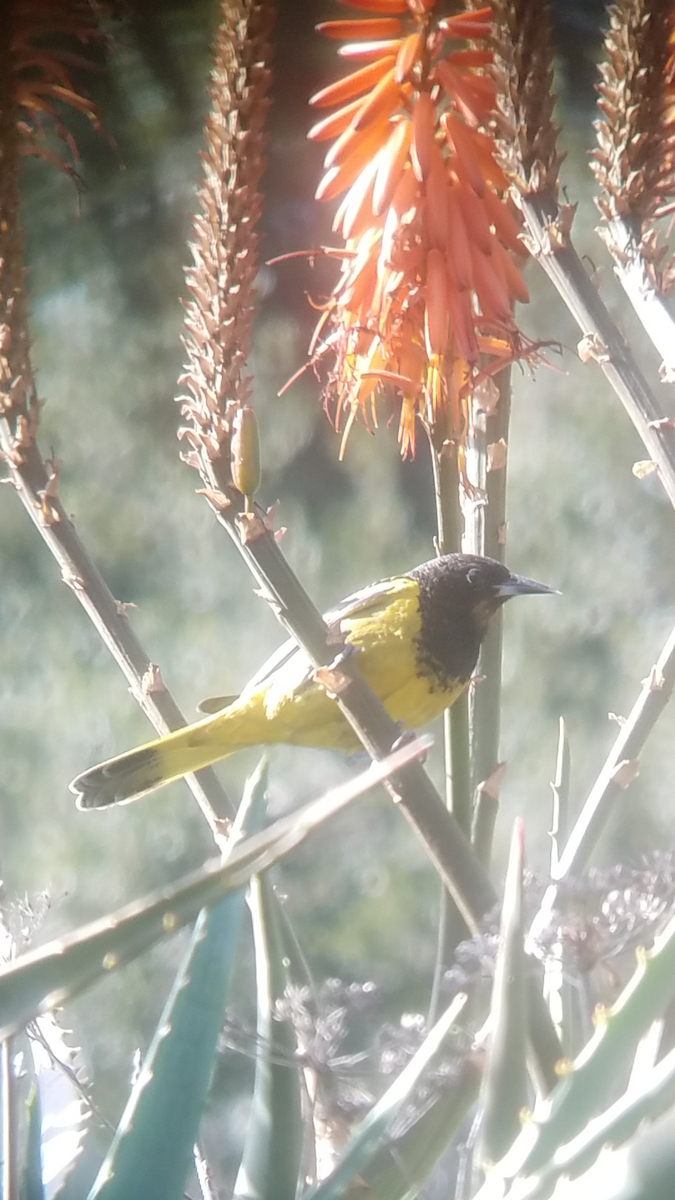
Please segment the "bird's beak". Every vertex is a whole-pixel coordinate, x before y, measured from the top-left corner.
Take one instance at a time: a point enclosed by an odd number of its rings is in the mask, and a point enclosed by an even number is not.
[[[509,579],[497,587],[496,591],[499,598],[506,599],[517,595],[530,594],[561,594],[556,590],[546,585],[522,576],[512,575]]]

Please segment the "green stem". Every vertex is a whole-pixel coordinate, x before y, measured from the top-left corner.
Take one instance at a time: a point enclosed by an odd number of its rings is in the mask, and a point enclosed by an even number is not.
[[[437,522],[436,545],[439,554],[445,554],[461,549],[462,519],[459,501],[459,478],[456,454],[453,444],[444,439],[437,426],[427,430],[430,446]]]
[[[430,445],[436,513],[436,549],[440,555],[461,549],[462,519],[459,498],[460,481],[454,444],[444,438],[443,430],[437,427],[427,429]],[[467,698],[464,694],[443,717],[444,741],[444,775],[446,803],[467,835],[470,831],[470,771]],[[438,1015],[443,974],[452,959],[457,944],[468,935],[467,925],[444,885],[441,889],[436,953],[428,1019],[433,1023]]]
[[[484,554],[503,562],[505,546],[505,524],[507,472],[503,469],[487,471],[486,480],[487,506],[484,512]],[[498,444],[502,439],[508,444],[508,437],[511,409],[511,369],[507,368],[498,374],[494,381],[500,395],[495,412],[487,418],[487,445]]]
[[[464,832],[470,835],[472,820],[472,804],[470,736],[469,693],[465,691],[455,703],[448,714],[450,721],[450,752],[452,775],[452,810],[456,819]]]
[[[528,246],[548,276],[580,328],[583,342],[615,391],[643,442],[649,458],[656,462],[660,480],[671,502],[675,507],[675,432],[662,404],[652,391],[621,332],[603,303],[596,288],[574,248],[554,195],[547,191],[523,194],[520,201],[529,236]]]
[[[474,483],[487,495],[487,505],[468,506],[462,539],[462,515],[459,502],[460,486],[456,456],[447,454],[448,446],[435,430],[429,432],[433,467],[437,520],[437,543],[440,554],[462,546],[467,552],[487,555],[502,561],[504,556],[506,489],[506,469],[488,470],[488,446],[507,441],[510,412],[510,372],[507,368],[494,380],[499,395],[495,412],[487,417],[477,416],[470,447],[474,464]],[[488,779],[498,764],[501,698],[502,618],[500,612],[492,623],[482,648],[478,669],[482,682],[460,698],[444,716],[445,774],[448,804],[464,832],[471,836],[475,813],[473,799],[481,783]],[[466,926],[443,892],[437,951],[430,1012],[435,1013],[443,970],[450,960],[458,943],[466,934]],[[489,820],[480,823],[481,861],[488,867],[496,815],[496,801],[489,801]]]
[[[439,555],[460,550],[462,538],[462,517],[459,498],[460,483],[456,455],[453,444],[444,438],[442,429],[437,426],[428,429],[432,464],[437,528],[435,543]],[[444,735],[446,802],[466,834],[470,833],[470,770],[468,720],[468,708],[465,697],[461,697],[444,716]]]
[[[482,646],[477,670],[481,681],[472,691],[470,720],[471,732],[471,752],[474,790],[488,778],[499,762],[503,623],[502,614],[498,613],[492,622]],[[486,418],[480,436],[482,462],[480,466],[483,486],[487,497],[487,505],[481,509],[480,543],[471,548],[472,552],[486,555],[500,561],[504,559],[507,466],[489,470],[488,448],[501,442],[508,444],[508,435],[510,412],[510,370],[501,371],[495,382],[500,393],[495,412]]]
[[[498,809],[498,800],[492,795],[488,787],[481,786],[477,789],[473,815],[472,834],[472,845],[477,858],[487,870],[490,864],[495,827]]]

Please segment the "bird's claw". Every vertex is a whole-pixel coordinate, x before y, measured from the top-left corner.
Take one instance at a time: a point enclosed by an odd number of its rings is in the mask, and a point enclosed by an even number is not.
[[[404,729],[392,745],[391,750],[391,754],[405,746],[409,745],[417,740],[417,731]],[[420,757],[418,761],[423,764],[427,758],[426,750]]]

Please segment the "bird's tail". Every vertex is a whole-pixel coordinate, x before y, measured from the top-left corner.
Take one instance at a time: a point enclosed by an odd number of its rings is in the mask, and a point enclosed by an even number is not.
[[[77,807],[81,809],[101,808],[134,800],[157,788],[205,767],[256,741],[256,737],[244,736],[247,727],[234,706],[232,713],[226,711],[99,764],[75,778],[69,788],[77,797]]]

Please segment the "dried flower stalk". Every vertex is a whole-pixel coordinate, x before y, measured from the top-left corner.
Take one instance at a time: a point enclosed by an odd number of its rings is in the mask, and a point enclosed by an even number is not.
[[[518,131],[511,163],[518,202],[525,219],[527,245],[553,283],[582,331],[580,354],[596,360],[627,410],[658,470],[669,499],[675,505],[675,440],[671,426],[632,356],[629,347],[603,303],[573,247],[570,237],[574,206],[558,206],[556,183],[561,158],[555,150],[556,130],[550,120],[550,47],[545,0],[495,0],[497,12],[505,33],[500,43],[501,69],[513,103],[510,118]],[[521,55],[509,49],[513,37],[517,46],[519,23],[523,24]],[[669,324],[663,341],[672,341]]]
[[[605,42],[606,60],[601,64],[598,107],[603,116],[596,124],[598,145],[591,162],[602,194],[596,199],[604,220],[598,230],[615,262],[617,273],[629,299],[663,361],[662,376],[671,381],[675,376],[675,331],[672,316],[662,299],[675,280],[675,262],[660,239],[655,222],[675,209],[675,12],[669,0],[623,0],[610,10],[610,25]]]
[[[0,146],[3,150],[0,177],[0,413],[6,420],[3,454],[12,465],[23,464],[35,440],[40,408],[30,362],[26,296],[23,273],[23,239],[19,224],[19,159],[21,155],[39,156],[73,175],[73,167],[45,146],[46,130],[54,130],[76,162],[78,151],[59,110],[64,106],[84,113],[98,126],[98,118],[92,102],[73,87],[68,66],[89,64],[71,53],[48,45],[48,39],[56,34],[85,44],[102,36],[94,10],[87,0],[53,0],[47,5],[39,0],[18,0],[3,7],[3,26],[0,35]]]
[[[601,63],[598,107],[603,116],[596,124],[598,146],[592,157],[594,173],[602,189],[598,204],[607,221],[631,216],[641,223],[672,211],[675,192],[675,14],[671,0],[622,0],[610,8],[610,24],[605,43],[606,59]]]
[[[43,460],[35,440],[40,403],[37,397],[30,358],[22,235],[19,224],[18,163],[26,132],[21,106],[29,106],[31,90],[23,76],[31,58],[30,41],[23,37],[21,23],[34,19],[32,32],[42,35],[54,29],[57,22],[82,11],[93,12],[89,5],[32,4],[27,1],[4,7],[12,14],[15,24],[0,37],[0,152],[3,160],[0,175],[0,457],[7,466],[9,478],[27,512],[61,569],[62,577],[82,605],[128,681],[135,698],[160,735],[185,725],[185,720],[130,625],[124,606],[113,596],[91,558],[58,496],[59,463]],[[231,808],[214,772],[209,769],[187,780],[206,817],[217,840],[222,830],[217,813],[226,814]],[[48,73],[36,95],[49,96],[51,85]],[[65,166],[57,157],[49,153],[41,155],[58,167]],[[38,111],[45,116],[48,100],[43,100]],[[78,30],[63,24],[63,31],[78,34]],[[38,63],[43,66],[44,53],[36,52]],[[29,153],[35,153],[35,145],[29,144]],[[47,17],[55,23],[48,28]]]
[[[494,0],[495,28],[495,74],[498,84],[497,96],[501,116],[498,140],[504,166],[520,192],[557,194],[559,168],[564,157],[557,149],[559,129],[552,119],[555,97],[552,92],[553,62],[549,13],[546,0]]]
[[[253,0],[223,0],[221,20],[216,35],[210,90],[211,111],[205,126],[206,147],[202,154],[203,173],[197,196],[199,210],[194,220],[193,265],[185,274],[192,298],[186,303],[184,343],[189,361],[180,382],[186,386],[188,394],[180,397],[183,414],[190,424],[179,433],[192,447],[182,458],[201,473],[208,486],[223,489],[230,483],[229,448],[234,413],[249,401],[250,380],[245,371],[250,346],[259,235],[254,231],[263,205],[258,186],[264,169],[264,122],[269,106],[268,40],[273,18],[271,5]]]

